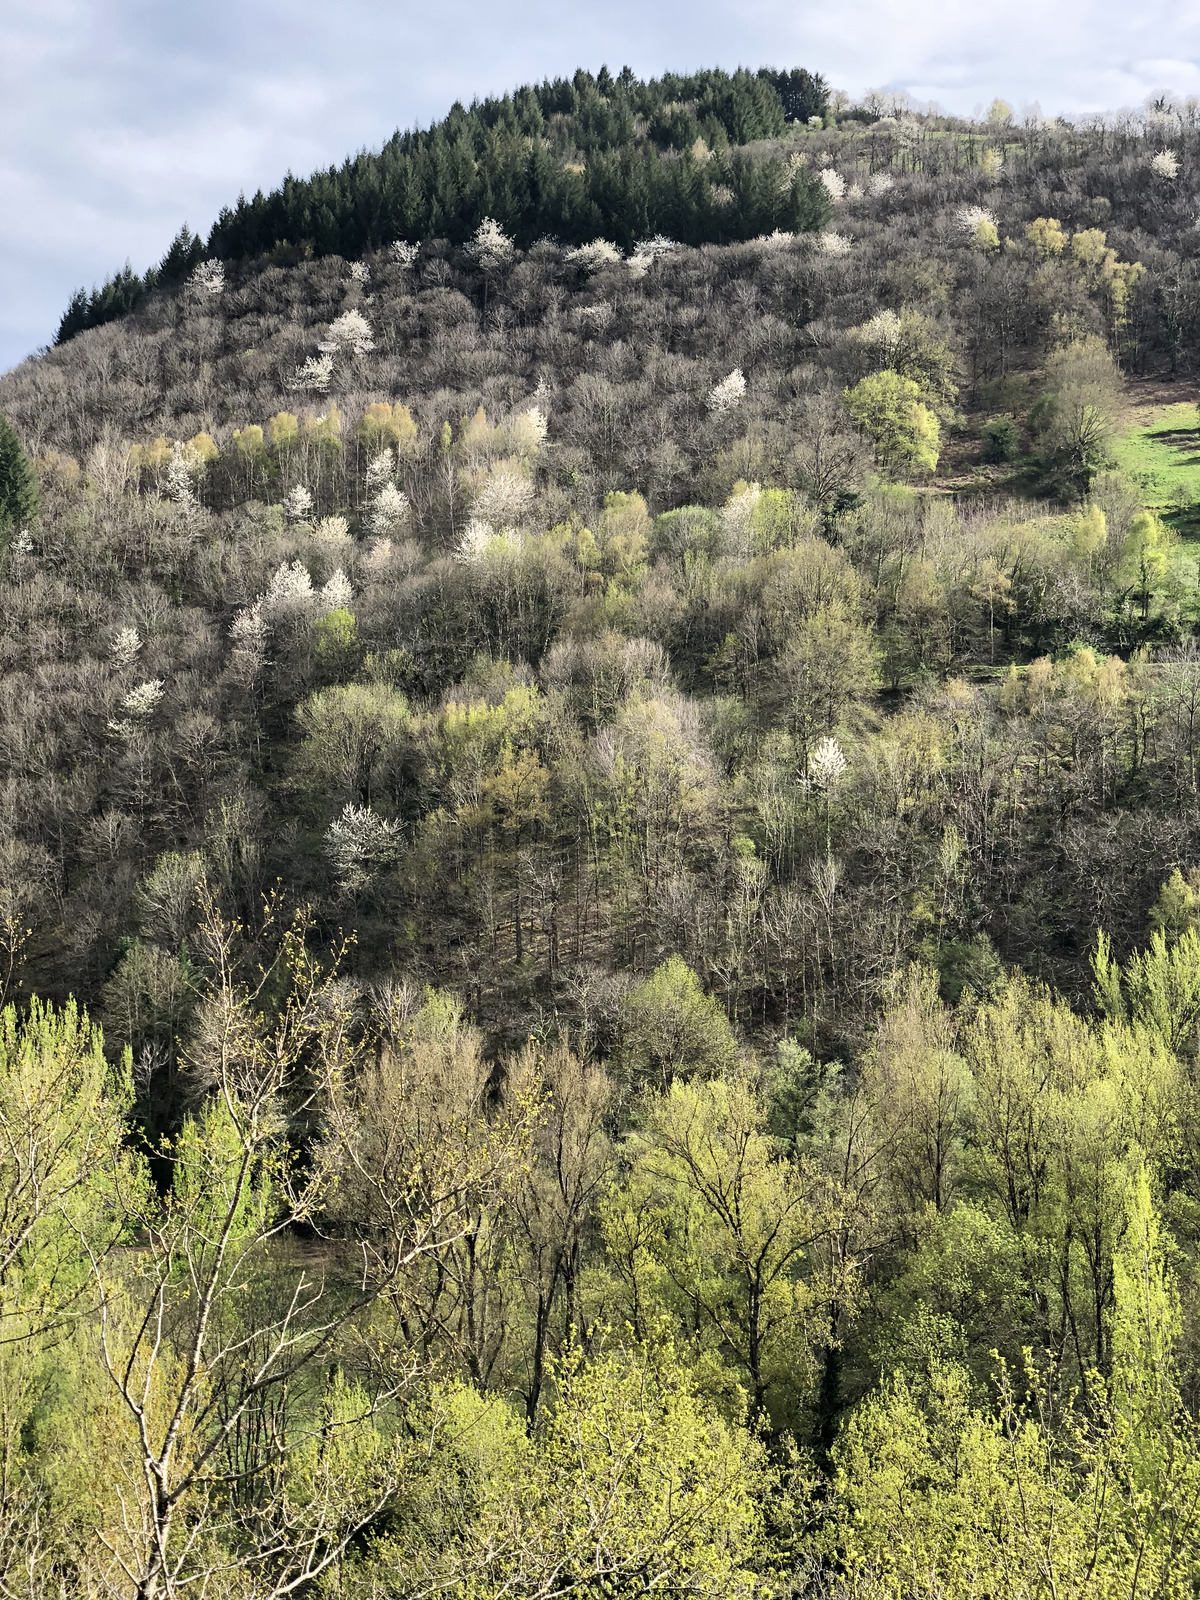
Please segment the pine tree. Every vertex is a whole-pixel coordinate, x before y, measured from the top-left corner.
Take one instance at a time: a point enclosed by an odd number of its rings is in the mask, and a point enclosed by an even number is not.
[[[0,414],[0,533],[23,527],[37,519],[41,508],[35,475],[15,430],[6,417]]]

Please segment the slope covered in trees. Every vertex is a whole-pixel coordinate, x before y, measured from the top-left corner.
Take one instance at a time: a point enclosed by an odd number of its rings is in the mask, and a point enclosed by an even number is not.
[[[875,101],[785,123],[787,82],[710,76],[686,86],[581,85],[556,160],[651,162],[738,191],[709,118],[732,83],[776,120],[725,134],[779,193],[821,195],[820,229],[763,223],[734,243],[664,237],[659,222],[546,236],[475,192],[453,229],[354,234],[353,250],[276,248],[267,201],[234,214],[247,245],[188,261],[179,280],[0,379],[2,803],[0,822],[0,1396],[0,1574],[8,1594],[279,1596],[835,1595],[864,1600],[1191,1595],[1199,1578],[1200,598],[1190,505],[1147,503],[1113,444],[1141,396],[1196,404],[1195,106],[1089,124],[958,123]],[[270,201],[308,217],[325,179]],[[533,114],[520,95],[471,126]],[[392,151],[422,161],[437,131]]]
[[[828,213],[824,193],[804,171],[787,172],[738,148],[781,135],[789,122],[821,121],[829,102],[825,81],[803,69],[697,73],[642,82],[627,67],[617,76],[584,72],[453,111],[429,130],[398,133],[376,154],[365,153],[303,181],[289,176],[279,189],[223,210],[208,237],[207,252],[228,262],[285,251],[356,256],[396,239],[415,241],[442,237],[463,245],[485,215],[496,219],[523,247],[546,235],[577,244],[601,235],[625,245],[661,232],[691,244],[749,238],[764,231],[816,227]],[[206,253],[186,224],[159,266],[140,278],[127,266],[98,289],[76,291],[59,326],[57,342],[129,312],[151,289],[181,281]]]

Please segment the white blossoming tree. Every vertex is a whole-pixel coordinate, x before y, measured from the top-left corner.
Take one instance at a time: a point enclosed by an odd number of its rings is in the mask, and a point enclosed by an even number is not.
[[[545,442],[548,432],[548,417],[544,410],[536,403],[517,413],[509,427],[509,434],[515,448],[522,454],[535,454]]]
[[[110,656],[116,670],[124,670],[131,666],[136,659],[142,647],[142,640],[136,626],[123,626],[116,631],[110,646]]]
[[[258,602],[263,617],[267,622],[315,615],[318,605],[318,600],[313,588],[310,574],[302,562],[296,560],[290,563],[284,562],[274,573],[266,591]]]
[[[210,259],[199,263],[190,275],[187,286],[190,293],[197,298],[215,298],[222,293],[226,285],[224,264],[220,260]]]
[[[326,352],[308,358],[296,368],[289,386],[292,390],[317,393],[324,393],[329,390],[333,376],[334,358],[332,353]]]
[[[345,573],[339,566],[322,588],[319,597],[319,608],[325,615],[331,611],[349,608],[353,598],[353,590]]]
[[[584,244],[567,251],[565,259],[590,273],[595,273],[605,267],[619,264],[623,259],[620,250],[608,240],[598,238],[588,243]]]
[[[320,519],[313,528],[312,537],[315,542],[332,550],[341,549],[350,544],[350,524],[346,517],[339,515],[331,515]]]
[[[680,248],[678,242],[659,233],[638,243],[627,260],[626,265],[631,275],[636,278],[644,277],[654,262]]]
[[[248,686],[265,665],[268,625],[261,599],[236,614],[230,628],[230,635],[233,642],[233,670],[239,681]]]
[[[457,559],[468,564],[479,562],[483,557],[491,541],[496,537],[495,530],[489,523],[479,517],[471,517],[459,542],[456,553]]]
[[[408,498],[394,483],[386,482],[371,501],[366,520],[367,528],[374,536],[385,538],[391,537],[405,530],[410,523],[411,509]]]
[[[1173,180],[1179,175],[1180,165],[1177,154],[1173,149],[1165,148],[1154,156],[1150,163],[1151,170],[1158,179]]]
[[[987,249],[997,249],[999,245],[998,220],[995,214],[987,208],[977,205],[966,205],[955,211],[955,223],[959,230],[972,238],[973,242]]]
[[[837,740],[832,737],[825,737],[818,741],[808,755],[808,777],[811,785],[822,792],[827,792],[833,789],[847,770],[848,762]]]
[[[500,462],[489,474],[476,497],[473,509],[475,515],[496,526],[517,525],[529,509],[534,497],[534,487],[529,478],[515,467]]]
[[[515,254],[515,243],[492,217],[484,217],[466,247],[466,253],[474,258],[484,272],[493,272],[511,262]]]
[[[342,313],[330,326],[326,339],[318,346],[322,352],[333,355],[349,353],[355,356],[366,354],[375,348],[372,330],[366,317],[356,309],[350,309]]]
[[[419,245],[402,240],[395,240],[389,247],[389,253],[393,261],[403,268],[408,268],[414,265],[419,255]]]
[[[735,368],[712,388],[707,397],[706,404],[710,412],[715,416],[723,416],[738,408],[744,399],[747,385],[741,368]]]
[[[761,486],[756,482],[738,484],[721,511],[724,537],[724,554],[730,558],[746,560],[752,553],[754,515],[762,497]]]
[[[348,802],[340,815],[330,824],[325,837],[325,849],[340,885],[348,894],[360,891],[375,873],[397,857],[400,849],[402,832],[400,824],[381,817],[368,806],[357,806]]]
[[[109,731],[118,737],[128,737],[138,727],[145,724],[151,717],[161,702],[164,694],[164,681],[159,679],[144,680],[129,691],[122,700],[123,717],[109,722]]]
[[[395,458],[390,446],[373,454],[368,463],[366,473],[366,487],[369,493],[376,492],[393,478],[395,470]]]
[[[295,485],[285,496],[283,504],[284,513],[289,522],[298,523],[310,519],[313,509],[313,497],[308,488],[302,485]]]
[[[587,333],[593,335],[602,334],[611,322],[614,315],[612,306],[603,301],[596,304],[580,307],[577,313],[580,322]]]
[[[184,512],[194,511],[198,505],[193,482],[194,465],[185,452],[185,448],[180,441],[176,441],[173,448],[171,459],[167,466],[164,481],[164,493]]]
[[[969,235],[974,235],[982,224],[990,224],[994,229],[997,225],[997,219],[994,213],[985,207],[977,205],[964,205],[955,211],[955,223],[960,231]]]
[[[847,237],[833,230],[828,230],[818,234],[818,245],[821,252],[832,257],[840,258],[849,254],[851,249],[851,242]]]
[[[818,174],[819,180],[824,187],[830,200],[836,203],[840,201],[845,197],[847,185],[845,180],[833,169],[828,167],[822,169]]]

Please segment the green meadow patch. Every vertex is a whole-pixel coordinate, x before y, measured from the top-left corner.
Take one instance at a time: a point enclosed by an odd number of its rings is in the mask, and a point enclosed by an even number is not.
[[[1192,402],[1182,402],[1157,411],[1148,423],[1129,429],[1120,436],[1113,450],[1117,466],[1141,489],[1148,507],[1158,512],[1187,539],[1200,538],[1200,409]]]

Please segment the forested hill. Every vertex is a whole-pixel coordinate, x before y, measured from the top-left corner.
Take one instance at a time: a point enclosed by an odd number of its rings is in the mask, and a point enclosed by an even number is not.
[[[131,310],[152,287],[180,282],[205,254],[228,261],[285,251],[356,256],[397,239],[415,242],[439,237],[463,245],[486,215],[498,221],[522,248],[547,235],[575,245],[601,235],[625,247],[659,232],[691,244],[751,238],[759,233],[815,227],[827,216],[826,198],[808,173],[747,155],[740,147],[781,136],[788,124],[822,120],[829,101],[824,79],[805,70],[714,71],[641,82],[627,67],[615,79],[605,68],[595,77],[586,72],[453,110],[429,130],[396,134],[378,154],[363,154],[303,181],[289,176],[278,189],[222,211],[205,245],[185,225],[160,264],[141,278],[127,267],[96,289],[76,292],[60,324],[58,341]]]
[[[1084,122],[946,119],[876,95],[855,106],[811,78],[713,74],[646,85],[600,78],[521,93],[233,212],[119,310],[0,377],[0,1354],[0,1594],[208,1600],[600,1600],[668,1593],[683,1600],[1182,1600],[1200,1590],[1200,308],[1200,111],[1194,102]],[[525,173],[543,173],[559,222],[519,212]]]

